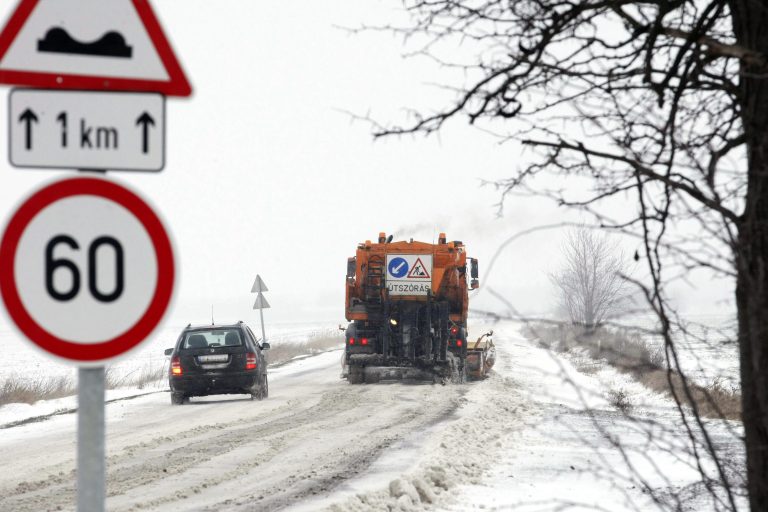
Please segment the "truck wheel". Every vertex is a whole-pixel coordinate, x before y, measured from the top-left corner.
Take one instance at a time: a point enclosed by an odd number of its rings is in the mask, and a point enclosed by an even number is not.
[[[467,367],[462,362],[454,363],[456,366],[452,365],[451,371],[451,381],[456,384],[462,384],[467,382]]]
[[[171,392],[171,404],[174,405],[181,405],[188,402],[189,398],[182,393]]]
[[[356,367],[350,367],[349,372],[347,379],[349,383],[355,385],[364,383],[364,374],[362,368]]]

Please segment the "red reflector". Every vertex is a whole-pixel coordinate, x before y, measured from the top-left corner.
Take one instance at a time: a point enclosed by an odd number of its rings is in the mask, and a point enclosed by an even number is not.
[[[181,368],[180,358],[177,356],[172,359],[171,364],[171,371],[172,375],[179,376],[183,374],[182,366]]]
[[[461,347],[463,345],[463,341],[459,339],[459,340],[456,341],[456,345],[459,347]]]
[[[454,326],[450,329],[451,334],[456,334],[458,332],[458,328]]]
[[[354,345],[355,343],[355,339],[353,338],[349,338],[349,342],[347,342],[351,345]]]
[[[252,353],[248,353],[246,356],[246,370],[252,370],[257,368],[256,354]]]
[[[361,345],[368,345],[369,340],[366,338],[362,338],[361,341]]]

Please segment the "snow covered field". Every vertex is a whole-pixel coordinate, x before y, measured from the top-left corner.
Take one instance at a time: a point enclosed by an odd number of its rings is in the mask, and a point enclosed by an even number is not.
[[[499,356],[495,373],[486,381],[447,386],[400,383],[352,386],[339,379],[339,350],[296,361],[270,372],[270,399],[257,403],[240,396],[193,399],[189,406],[171,407],[167,393],[159,392],[107,405],[108,510],[293,510],[297,511],[430,510],[596,510],[716,510],[713,499],[705,490],[673,403],[605,367],[594,375],[578,374],[568,361],[523,339],[516,323],[494,325]],[[72,510],[74,501],[75,414],[62,414],[40,422],[2,429],[0,456],[12,469],[0,475],[0,511]],[[737,423],[710,422],[710,435],[727,465],[724,472],[737,484],[744,462]],[[632,418],[617,409],[611,396],[620,389],[632,405]],[[710,462],[702,460],[704,472],[714,475]],[[166,340],[158,340],[158,349],[165,348]]]
[[[3,348],[4,357],[0,367],[0,382],[12,375],[22,380],[35,380],[41,378],[63,375],[75,377],[76,372],[71,365],[56,362],[42,354],[7,326],[0,325],[0,344]],[[110,366],[112,374],[118,379],[124,378],[145,368],[153,368],[166,364],[166,358],[163,353],[164,349],[173,347],[181,331],[187,324],[177,320],[168,322],[146,341],[135,350],[129,353]],[[335,336],[339,333],[337,325],[312,323],[296,323],[267,325],[267,337],[272,344],[291,343],[299,343],[314,337]],[[256,322],[250,324],[254,332],[260,334],[260,327]]]

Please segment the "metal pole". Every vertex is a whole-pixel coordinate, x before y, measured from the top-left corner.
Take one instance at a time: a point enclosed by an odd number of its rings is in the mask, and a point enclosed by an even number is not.
[[[262,334],[262,342],[266,341],[265,330],[264,325],[263,312],[263,308],[261,308],[259,309],[260,313],[260,315]]]
[[[103,512],[105,508],[105,481],[106,477],[105,466],[105,408],[104,404],[105,390],[105,372],[103,367],[95,368],[79,368],[78,373],[78,420],[77,443],[77,512]]]

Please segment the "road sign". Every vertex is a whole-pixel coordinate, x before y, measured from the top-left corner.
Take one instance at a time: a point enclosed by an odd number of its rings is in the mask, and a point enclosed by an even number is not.
[[[393,257],[388,264],[388,268],[390,275],[396,278],[402,278],[406,276],[408,272],[409,268],[408,261],[401,257]]]
[[[150,171],[161,171],[164,165],[165,121],[165,100],[161,94],[67,91],[24,89],[14,89],[10,95],[9,118],[10,149],[9,154],[12,165],[20,167],[96,169]]]
[[[253,293],[257,293],[257,297],[255,302],[253,308],[259,310],[262,334],[262,342],[266,340],[264,321],[263,310],[271,307],[262,292],[268,291],[268,288],[262,278],[257,274],[256,278],[251,291]]]
[[[191,87],[150,5],[148,0],[22,0],[0,35],[0,83],[49,88],[99,90],[157,92],[167,95],[186,96],[191,95]]]
[[[412,279],[431,279],[431,270],[428,271],[421,258],[417,258],[407,275],[407,278]]]
[[[263,294],[259,292],[256,299],[253,309],[267,309],[271,307],[266,299]]]
[[[135,347],[152,332],[166,312],[172,295],[175,279],[175,266],[172,245],[166,229],[151,207],[134,192],[113,182],[98,178],[81,177],[62,180],[39,189],[24,201],[8,221],[0,242],[0,295],[14,323],[29,340],[51,355],[84,365],[101,365]]]
[[[387,265],[386,284],[389,295],[428,295],[432,290],[432,268],[433,260],[431,254],[387,254]]]
[[[254,284],[253,284],[251,292],[254,293],[259,293],[268,291],[268,289],[266,285],[260,276],[260,275],[257,274]]]

